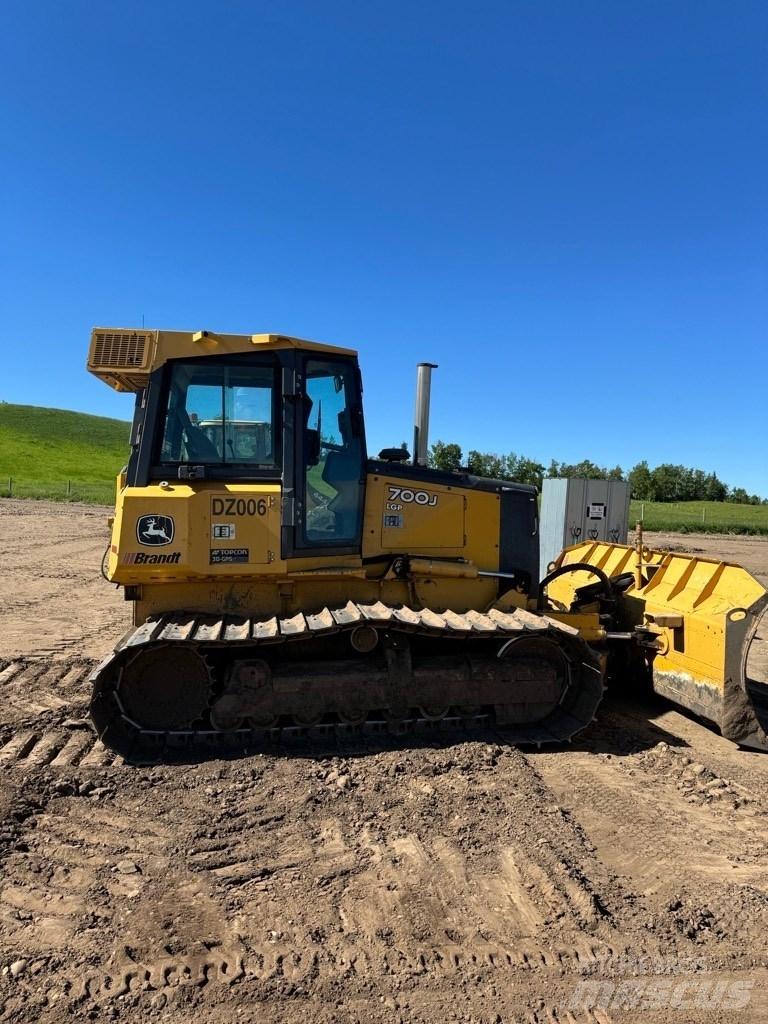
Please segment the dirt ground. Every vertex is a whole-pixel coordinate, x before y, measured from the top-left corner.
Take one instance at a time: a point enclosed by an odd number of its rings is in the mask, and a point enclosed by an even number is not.
[[[767,1021],[768,1013],[768,755],[743,751],[661,701],[611,693],[593,724],[573,745],[545,752],[518,751],[488,738],[400,748],[339,749],[333,756],[266,756],[146,769],[126,766],[99,746],[87,725],[87,675],[128,626],[128,606],[98,572],[107,537],[104,508],[0,500],[0,1021],[163,1020],[190,1022],[466,1024]],[[657,541],[739,560],[768,585],[768,541],[740,538],[648,536]]]

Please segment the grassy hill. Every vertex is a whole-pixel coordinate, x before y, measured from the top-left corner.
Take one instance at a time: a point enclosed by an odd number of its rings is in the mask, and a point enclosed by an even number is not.
[[[124,421],[61,410],[0,402],[0,496],[12,496],[77,500],[111,504],[114,499],[114,477],[128,459],[130,423]]]
[[[725,502],[672,502],[668,503],[632,501],[630,509],[630,528],[642,517],[645,529],[687,533],[692,532],[754,534],[768,535],[768,505],[744,505]]]

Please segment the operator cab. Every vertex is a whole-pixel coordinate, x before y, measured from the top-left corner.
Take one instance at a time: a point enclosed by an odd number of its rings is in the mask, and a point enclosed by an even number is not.
[[[147,386],[137,393],[132,453],[127,472],[127,485],[141,487],[160,480],[211,481],[237,483],[279,482],[282,486],[282,557],[313,552],[360,553],[361,545],[366,455],[359,368],[355,357],[283,347],[267,351],[170,359],[149,375]]]

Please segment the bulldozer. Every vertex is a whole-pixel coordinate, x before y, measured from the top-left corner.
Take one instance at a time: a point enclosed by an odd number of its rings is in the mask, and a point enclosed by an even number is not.
[[[102,743],[134,762],[312,737],[479,728],[496,730],[511,743],[541,745],[566,743],[593,721],[607,686],[641,679],[663,696],[716,725],[726,737],[746,746],[768,750],[768,616],[768,593],[740,566],[644,546],[589,541],[564,549],[539,580],[538,502],[536,487],[427,466],[431,364],[419,363],[413,455],[398,447],[368,457],[357,352],[277,334],[238,335],[125,328],[94,328],[86,368],[113,389],[136,396],[128,462],[117,478],[116,507],[103,569],[132,605],[134,625],[92,675],[91,717]]]

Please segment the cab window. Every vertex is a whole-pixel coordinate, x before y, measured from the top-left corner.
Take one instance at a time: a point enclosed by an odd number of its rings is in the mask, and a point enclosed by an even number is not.
[[[359,542],[363,493],[362,478],[364,451],[357,375],[352,364],[340,361],[307,359],[305,371],[305,424],[303,434],[304,494],[305,503],[304,524],[304,539],[307,546],[327,545],[347,545]]]

